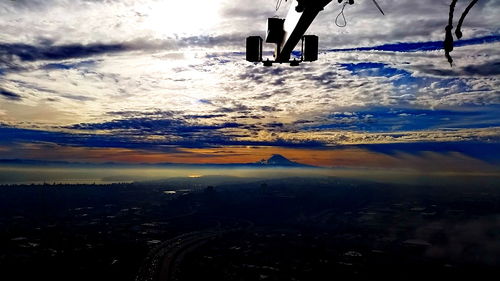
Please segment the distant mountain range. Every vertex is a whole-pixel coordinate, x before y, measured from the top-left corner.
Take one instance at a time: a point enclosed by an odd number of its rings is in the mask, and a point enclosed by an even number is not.
[[[110,162],[106,163],[87,163],[77,162],[55,161],[32,160],[28,159],[0,159],[0,165],[9,166],[76,166],[80,167],[85,166],[156,166],[194,168],[208,168],[213,167],[236,168],[240,167],[255,168],[289,167],[304,168],[317,168],[315,166],[294,162],[279,154],[273,154],[270,158],[261,160],[257,162],[249,163],[210,164],[182,163],[157,163],[153,164],[149,163],[139,163],[135,164]]]

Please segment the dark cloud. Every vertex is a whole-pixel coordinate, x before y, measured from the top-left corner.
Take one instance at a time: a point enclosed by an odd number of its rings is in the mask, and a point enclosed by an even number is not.
[[[264,125],[267,127],[272,128],[283,128],[284,126],[284,124],[280,122],[272,122]]]
[[[0,144],[9,145],[19,143],[54,143],[60,145],[87,147],[108,148],[148,149],[154,150],[158,150],[166,152],[172,152],[176,150],[175,148],[164,146],[160,146],[153,142],[141,141],[131,138],[117,135],[77,134],[29,129],[18,128],[6,126],[0,126],[0,134],[2,137],[0,140]]]
[[[18,101],[22,99],[22,96],[16,93],[0,88],[0,96],[2,96],[10,100]]]
[[[280,110],[274,106],[261,106],[260,109],[265,112],[275,112],[282,111]]]
[[[99,55],[102,54],[119,52],[128,50],[126,46],[122,44],[94,44],[82,45],[78,44],[53,46],[54,45],[39,45],[39,46],[24,44],[4,44],[0,44],[0,58],[10,58],[17,57],[23,61],[52,60],[63,60],[75,58],[81,58]]]
[[[161,119],[146,117],[137,118],[123,119],[100,123],[88,123],[76,124],[71,126],[65,127],[66,129],[90,131],[112,131],[115,136],[141,138],[144,136],[160,136],[173,141],[165,141],[164,144],[198,144],[198,146],[203,146],[209,144],[219,144],[226,143],[232,140],[236,135],[224,130],[231,129],[244,128],[245,125],[233,122],[226,122],[215,124],[206,124],[189,122],[185,119]],[[143,140],[147,143],[149,141]]]
[[[184,118],[191,119],[207,119],[218,118],[225,117],[228,115],[224,114],[207,114],[205,115],[185,115]]]
[[[217,112],[226,113],[249,113],[251,110],[251,108],[245,105],[240,103],[234,102],[232,106],[228,107],[227,106],[223,107],[220,108],[216,110]]]
[[[70,59],[83,59],[102,55],[122,52],[141,51],[152,53],[159,51],[169,51],[178,50],[183,47],[204,47],[209,48],[239,45],[244,35],[240,34],[231,34],[226,36],[196,36],[177,38],[169,38],[160,40],[144,38],[135,39],[128,41],[109,44],[102,43],[82,44],[54,45],[52,41],[48,40],[42,40],[39,44],[5,43],[0,42],[0,75],[3,75],[5,71],[13,72],[27,70],[27,66],[22,62],[47,61],[62,61]],[[49,63],[41,67],[46,70],[63,70],[93,66],[96,61],[90,60],[74,63]],[[218,65],[230,62],[226,59],[218,56],[213,58],[212,63]],[[179,58],[166,55],[162,58],[174,60]]]
[[[240,115],[238,116],[234,116],[230,118],[235,119],[252,119],[256,120],[265,118],[264,116],[250,115]]]
[[[166,119],[173,119],[176,115],[178,119],[178,116],[182,115],[181,111],[168,110],[148,109],[149,110],[139,111],[132,110],[120,111],[114,111],[108,112],[105,114],[112,116],[117,116],[117,118],[126,119],[141,118],[145,117],[149,118]]]
[[[151,132],[174,131],[180,127],[184,127],[185,123],[179,120],[167,120],[169,119],[158,120],[152,119],[145,117],[141,118],[136,118],[116,120],[111,121],[102,123],[85,123],[77,124],[67,127],[68,129],[85,130],[138,130]]]
[[[411,68],[420,72],[423,73],[435,76],[450,77],[454,77],[467,76],[471,77],[476,76],[496,76],[500,75],[500,61],[491,61],[478,65],[469,65],[464,67],[458,68],[442,69],[430,64],[425,64],[413,66]]]
[[[492,76],[496,76],[500,75],[500,61],[497,61],[493,62],[488,62],[481,65],[472,65],[464,67],[463,70],[467,75],[473,75]]]
[[[237,123],[225,123],[217,125],[178,125],[183,122],[171,122],[163,120],[152,121],[140,120],[119,120],[100,124],[79,124],[71,127],[76,128],[84,128],[88,131],[115,128],[112,134],[80,133],[70,133],[18,128],[0,125],[0,144],[11,145],[18,143],[54,143],[60,145],[95,148],[114,148],[143,149],[167,152],[175,152],[177,146],[189,148],[202,148],[228,146],[234,145],[241,146],[253,145],[258,146],[305,147],[323,147],[324,143],[317,141],[290,141],[279,139],[275,141],[238,141],[235,137],[249,137],[248,133],[227,133],[225,129],[243,128],[250,129],[256,129],[252,126],[241,125]],[[169,124],[171,128],[153,128],[160,124]],[[143,138],[146,136],[163,136],[165,139]]]
[[[37,10],[47,6],[47,4],[51,2],[51,0],[12,0],[8,1],[4,1],[8,3],[5,4],[11,5],[14,8],[19,9],[23,9],[30,10],[37,9]]]

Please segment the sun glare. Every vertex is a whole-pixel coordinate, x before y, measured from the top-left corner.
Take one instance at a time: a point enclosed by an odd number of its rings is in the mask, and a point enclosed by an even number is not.
[[[221,4],[221,0],[214,0],[208,1],[204,0],[182,1],[165,0],[155,2],[142,7],[143,13],[147,16],[145,22],[148,28],[155,31],[159,36],[163,36],[199,34],[207,31],[211,29],[216,25],[219,18],[218,12]]]

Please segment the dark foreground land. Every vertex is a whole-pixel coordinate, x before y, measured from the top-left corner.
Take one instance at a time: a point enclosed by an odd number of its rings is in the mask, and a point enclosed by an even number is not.
[[[294,178],[274,180],[243,180],[235,178],[203,178],[199,179],[129,184],[97,185],[0,186],[0,280],[6,280],[307,280],[452,280],[495,280],[500,274],[500,190],[494,185],[480,185],[431,187],[382,184],[332,178]]]

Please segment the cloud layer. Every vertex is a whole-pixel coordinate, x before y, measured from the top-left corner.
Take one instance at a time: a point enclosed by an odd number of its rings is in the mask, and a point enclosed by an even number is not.
[[[500,72],[500,25],[497,19],[500,9],[498,1],[479,1],[464,24],[464,40],[458,41],[453,55],[457,64],[452,68],[448,65],[441,49],[450,1],[380,1],[387,15],[383,17],[368,0],[346,8],[347,28],[335,27],[334,20],[341,7],[334,1],[325,9],[310,28],[310,33],[320,35],[321,52],[319,61],[294,68],[284,64],[267,68],[244,61],[244,37],[251,35],[265,35],[266,17],[286,14],[290,2],[275,13],[272,1],[209,1],[190,1],[188,5],[175,1],[144,0],[134,1],[63,0],[31,1],[16,0],[0,2],[0,133],[6,147],[19,143],[30,144],[46,143],[72,147],[156,150],[173,153],[172,147],[197,149],[231,146],[313,147],[318,148],[357,145],[442,142],[499,142]],[[456,11],[462,11],[466,1],[460,1]]]

